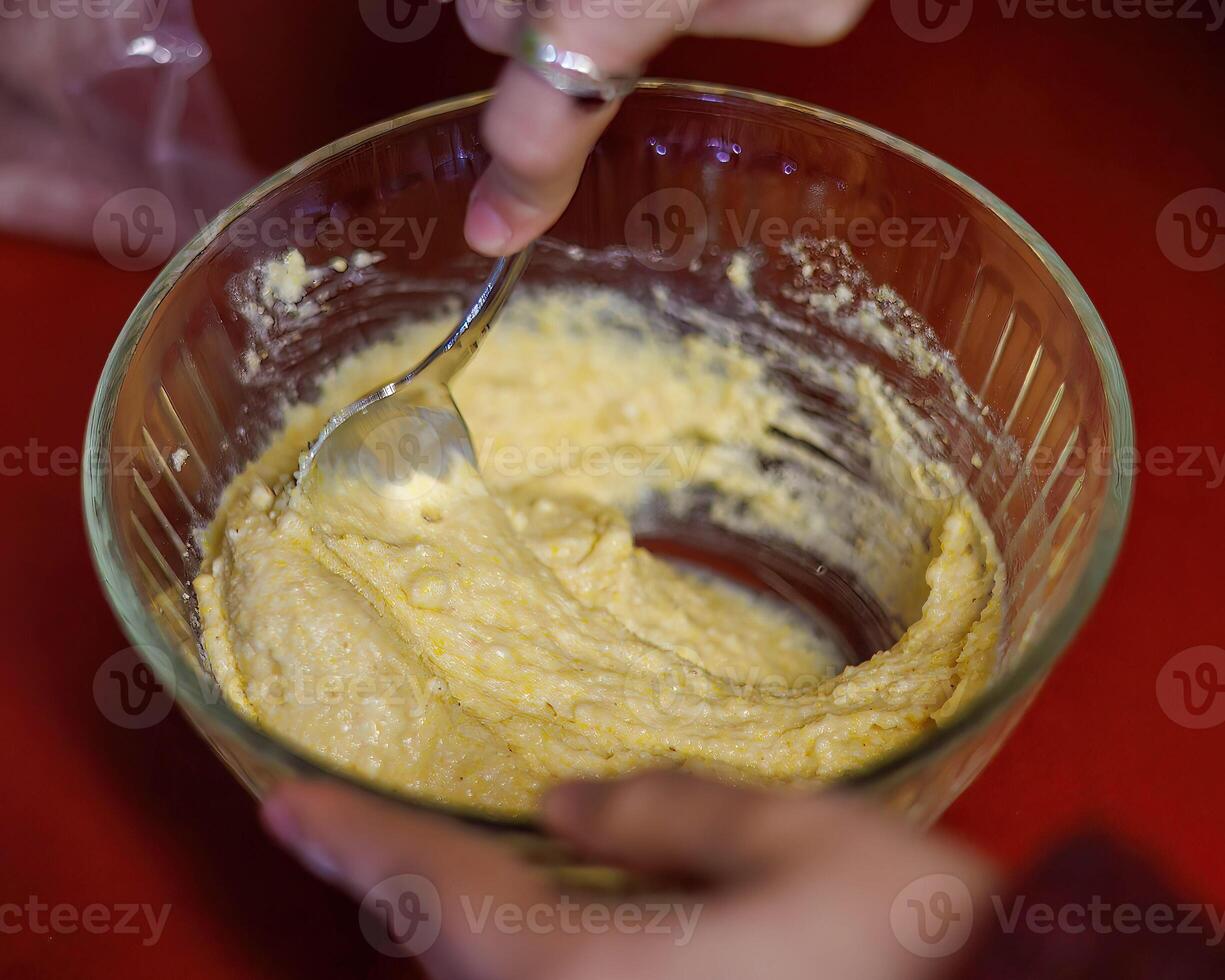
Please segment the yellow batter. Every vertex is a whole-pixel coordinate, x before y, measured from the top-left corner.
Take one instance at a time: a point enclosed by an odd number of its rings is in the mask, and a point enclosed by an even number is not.
[[[405,792],[499,811],[528,812],[547,785],[574,775],[614,775],[642,767],[692,767],[738,780],[785,783],[830,779],[899,746],[951,715],[989,676],[998,626],[999,562],[976,510],[959,494],[904,499],[897,514],[928,523],[927,534],[882,529],[879,540],[837,538],[812,509],[873,523],[869,501],[821,505],[837,488],[818,481],[806,490],[762,469],[760,456],[784,452],[780,434],[801,424],[787,396],[768,382],[759,361],[707,338],[661,340],[610,296],[531,297],[513,304],[456,386],[455,397],[472,432],[481,473],[456,464],[441,481],[423,472],[403,494],[380,493],[356,477],[290,482],[298,454],[330,412],[410,362],[446,329],[444,320],[352,358],[326,381],[318,403],[290,408],[283,433],[232,485],[206,538],[204,570],[195,581],[208,657],[228,699],[254,721],[339,767]],[[896,645],[860,665],[840,670],[831,643],[794,612],[711,578],[678,569],[635,545],[628,515],[649,500],[683,510],[693,492],[713,487],[729,502],[728,521],[846,546],[861,557],[858,573],[912,623]],[[897,437],[898,425],[878,378],[863,370],[845,383],[857,396],[875,444]]]

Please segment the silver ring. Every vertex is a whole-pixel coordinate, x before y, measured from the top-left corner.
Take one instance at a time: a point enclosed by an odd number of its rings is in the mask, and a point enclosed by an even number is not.
[[[559,92],[576,99],[607,104],[623,97],[633,91],[638,79],[638,75],[612,75],[601,70],[590,57],[581,53],[560,48],[530,27],[521,32],[514,56],[515,60]]]

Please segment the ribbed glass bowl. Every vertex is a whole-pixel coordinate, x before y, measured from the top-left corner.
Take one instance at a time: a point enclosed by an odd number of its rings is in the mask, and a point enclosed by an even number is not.
[[[963,476],[997,537],[1008,575],[997,673],[987,690],[952,722],[846,780],[924,824],[934,820],[992,757],[1095,602],[1117,553],[1129,508],[1132,480],[1116,461],[1133,440],[1129,399],[1114,348],[1092,304],[1063,262],[1023,220],[978,184],[918,148],[860,122],[806,104],[752,92],[688,83],[646,81],[628,101],[594,153],[569,209],[554,231],[528,274],[537,284],[589,281],[643,298],[658,284],[695,305],[718,309],[730,293],[726,278],[708,273],[743,245],[754,259],[757,294],[807,325],[797,344],[837,339],[927,412],[950,393],[879,349],[837,337],[838,325],[789,296],[782,239],[793,232],[845,238],[851,256],[874,283],[891,286],[953,355],[965,383],[985,406],[984,426],[1014,449],[997,454],[993,437],[972,446],[947,432],[948,463]],[[125,631],[212,747],[255,794],[291,775],[358,781],[242,720],[209,682],[190,585],[200,558],[192,534],[210,520],[227,481],[267,444],[285,399],[311,395],[315,379],[339,358],[452,297],[469,295],[488,265],[466,251],[461,233],[464,204],[484,161],[476,120],[487,95],[474,95],[419,109],[338,140],[274,175],[218,217],[166,266],[129,318],[105,366],[88,421],[84,497],[91,547],[101,581]],[[375,267],[349,266],[323,320],[306,331],[248,315],[250,270],[297,244],[313,265],[364,247],[386,255]],[[437,805],[365,786],[403,802],[533,836],[532,824]],[[255,348],[267,358],[253,378],[248,351]]]

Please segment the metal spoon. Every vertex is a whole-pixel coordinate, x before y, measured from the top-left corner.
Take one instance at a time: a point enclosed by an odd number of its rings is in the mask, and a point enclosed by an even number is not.
[[[354,401],[333,415],[301,456],[295,478],[300,485],[312,470],[356,473],[369,482],[399,484],[423,469],[435,477],[442,476],[453,457],[465,458],[475,467],[475,456],[467,429],[451,398],[447,384],[470,360],[529,263],[532,245],[517,253],[498,259],[475,300],[455,329],[409,372]]]

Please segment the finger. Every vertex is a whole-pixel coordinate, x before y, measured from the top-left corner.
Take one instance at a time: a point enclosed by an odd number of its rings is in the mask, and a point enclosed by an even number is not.
[[[469,243],[478,253],[503,256],[519,249],[551,227],[572,197],[588,153],[616,110],[611,106],[591,109],[558,92],[518,64],[509,63],[501,73],[495,92],[481,119],[482,140],[492,160],[471,194],[464,232]]]
[[[589,151],[616,112],[617,103],[593,108],[559,92],[524,66],[512,62],[503,70],[495,94],[482,115],[482,140],[492,159],[473,192],[464,230],[472,248],[487,255],[509,254],[544,232],[556,221],[571,198]],[[668,0],[654,17],[588,17],[580,7],[566,7],[567,13],[542,14],[532,6],[514,27],[514,36],[528,26],[560,48],[586,54],[607,75],[632,75],[678,31],[683,15],[681,0]],[[476,26],[472,28],[490,44],[507,47],[505,28],[499,24]],[[483,19],[499,16],[488,12]]]
[[[639,14],[644,19],[663,19],[669,24],[671,32],[775,41],[792,45],[819,45],[832,43],[842,37],[861,19],[872,0],[697,0],[677,0],[668,7]],[[510,55],[523,25],[538,19],[539,1],[532,7],[519,0],[455,0],[462,27],[474,43],[490,52]]]
[[[846,35],[862,17],[872,0],[721,0],[720,0],[703,0],[696,8],[690,32],[697,35],[734,37],[781,42],[792,45],[817,45],[830,44]]]
[[[456,8],[461,25],[468,36],[477,46],[492,53],[506,55],[511,53],[518,32],[526,17],[526,9],[521,0],[456,0]]]
[[[721,878],[751,876],[795,855],[797,848],[811,850],[851,819],[858,806],[834,794],[800,797],[730,786],[680,773],[654,772],[612,781],[571,783],[554,789],[544,800],[544,817],[550,829],[592,857],[657,873]]]
[[[366,794],[323,783],[300,782],[282,785],[263,804],[261,815],[267,830],[316,874],[345,890],[358,900],[379,898],[393,905],[403,897],[403,884],[390,879],[407,874],[423,877],[438,890],[439,939],[420,954],[427,965],[451,975],[510,978],[539,976],[544,966],[566,955],[580,937],[560,932],[509,935],[495,928],[474,928],[473,909],[509,907],[526,910],[540,903],[556,904],[558,892],[539,874],[528,868],[497,842],[439,818],[411,812]],[[413,904],[427,904],[418,895]]]

